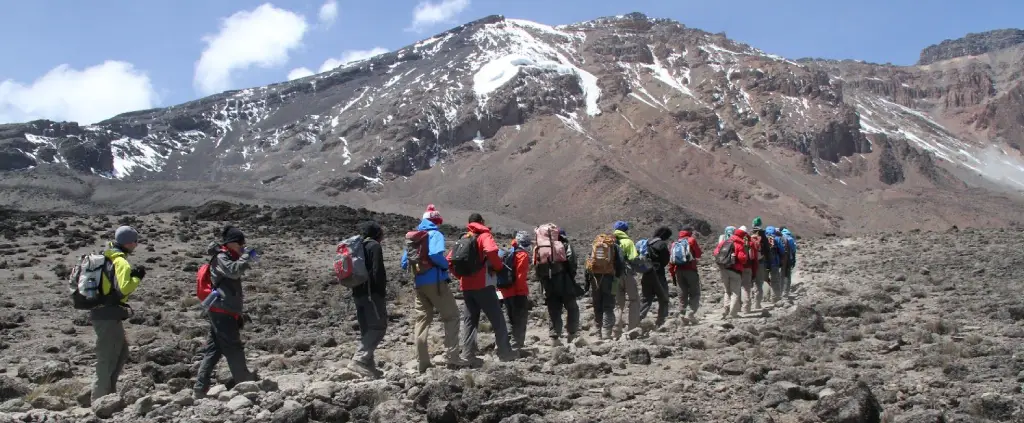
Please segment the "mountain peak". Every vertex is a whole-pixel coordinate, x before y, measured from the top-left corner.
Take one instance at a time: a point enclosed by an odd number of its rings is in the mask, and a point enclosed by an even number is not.
[[[1024,29],[1001,29],[977,33],[970,33],[961,38],[944,40],[940,43],[924,48],[921,53],[918,65],[927,65],[939,61],[960,57],[979,55],[1011,47],[1017,45],[1024,44]]]

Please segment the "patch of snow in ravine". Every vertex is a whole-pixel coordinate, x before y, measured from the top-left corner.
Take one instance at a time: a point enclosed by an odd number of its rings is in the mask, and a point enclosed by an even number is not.
[[[511,54],[488,62],[477,71],[473,78],[474,82],[473,89],[478,97],[485,97],[513,79],[522,67],[533,67],[557,72],[563,75],[576,74],[580,79],[581,87],[585,94],[588,115],[593,116],[600,114],[600,110],[597,104],[601,91],[597,84],[597,78],[592,74],[576,67],[575,65],[561,63],[550,60],[538,59],[516,54]]]
[[[483,153],[485,151],[484,144],[485,140],[482,136],[480,131],[478,131],[476,136],[473,140],[473,141]]]
[[[122,179],[132,174],[135,169],[141,169],[151,171],[159,171],[162,165],[162,158],[156,150],[140,141],[126,137],[111,142],[111,150],[113,158],[113,177],[117,179]]]

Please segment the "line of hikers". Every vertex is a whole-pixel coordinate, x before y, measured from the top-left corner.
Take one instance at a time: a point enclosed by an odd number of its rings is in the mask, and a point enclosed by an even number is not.
[[[428,347],[429,328],[436,315],[444,326],[444,365],[455,368],[474,367],[482,363],[477,340],[481,313],[489,319],[495,336],[496,354],[500,361],[516,360],[524,353],[530,303],[528,277],[532,270],[542,290],[550,318],[549,337],[553,346],[572,341],[580,334],[579,297],[591,293],[597,338],[616,339],[626,330],[634,330],[657,302],[657,326],[665,323],[669,315],[669,276],[678,289],[683,323],[696,324],[702,290],[697,265],[703,254],[692,228],[686,226],[673,238],[670,228],[657,228],[652,238],[632,241],[627,221],[614,222],[611,233],[596,236],[585,261],[583,283],[577,283],[578,257],[565,231],[552,223],[538,226],[532,234],[519,230],[507,248],[499,247],[483,217],[476,212],[469,217],[465,232],[448,251],[440,226],[444,220],[433,205],[429,205],[418,226],[406,234],[401,266],[413,275],[417,314],[414,333],[419,372],[434,366]],[[132,311],[127,301],[146,275],[145,267],[130,265],[126,258],[136,249],[139,236],[134,228],[121,226],[103,253],[83,255],[68,280],[75,308],[89,310],[96,333],[97,378],[91,395],[94,400],[116,391],[117,380],[129,355],[123,324]],[[207,250],[210,260],[197,271],[196,294],[210,323],[210,332],[194,387],[194,397],[205,397],[215,365],[224,357],[232,374],[230,385],[259,378],[247,368],[240,332],[245,325],[243,275],[259,258],[257,251],[246,246],[244,232],[230,225],[221,232],[221,240],[211,243]],[[723,317],[737,317],[742,303],[746,312],[761,307],[764,282],[769,281],[772,302],[789,295],[791,271],[796,262],[796,241],[786,228],[761,227],[761,218],[754,219],[752,235],[745,228],[726,227],[713,252],[725,289]],[[384,231],[376,221],[361,222],[358,234],[339,243],[333,269],[339,284],[351,288],[361,340],[348,368],[368,378],[382,377],[373,355],[387,332],[387,278],[382,246]],[[449,285],[455,278],[464,301],[461,310]]]

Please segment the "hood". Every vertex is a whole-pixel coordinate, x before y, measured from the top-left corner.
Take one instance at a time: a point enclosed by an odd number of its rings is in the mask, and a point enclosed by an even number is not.
[[[775,236],[777,232],[776,228],[773,226],[769,226],[765,228],[765,234],[769,235],[770,236]]]
[[[693,234],[689,231],[687,230],[683,230],[679,232],[678,236],[680,239],[689,237]]]
[[[360,235],[366,238],[370,238],[376,240],[382,239],[383,234],[383,230],[381,226],[377,222],[373,221],[367,221],[359,224],[359,229]]]
[[[115,258],[124,257],[129,254],[122,250],[118,245],[113,242],[107,242],[107,249],[103,253],[104,256],[111,260]]]
[[[430,220],[424,218],[419,224],[416,229],[422,231],[439,230],[439,226]]]
[[[791,235],[791,232],[787,229],[782,229],[781,232],[783,235],[787,235],[787,236]]]
[[[629,239],[629,235],[625,232],[621,230],[615,230],[613,233],[617,240],[628,239]]]
[[[735,238],[742,239],[746,237],[747,233],[745,229],[741,228],[734,230],[732,237]]]
[[[467,230],[475,234],[489,233],[491,232],[490,228],[484,225],[479,223],[474,222],[467,224]]]

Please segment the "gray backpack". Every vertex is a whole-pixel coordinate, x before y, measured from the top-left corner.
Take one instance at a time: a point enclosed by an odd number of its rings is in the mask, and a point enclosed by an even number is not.
[[[75,309],[86,310],[93,309],[107,302],[107,297],[117,292],[117,285],[113,270],[113,263],[100,253],[82,255],[78,262],[72,270],[68,280],[69,291]],[[102,291],[102,278],[105,272],[111,284],[111,294],[104,295]]]
[[[334,270],[338,280],[343,287],[352,288],[365,284],[369,279],[369,273],[366,263],[365,256],[364,237],[356,235],[346,239],[338,244],[334,264]]]

